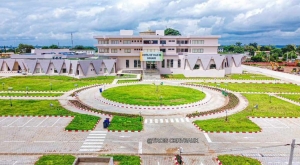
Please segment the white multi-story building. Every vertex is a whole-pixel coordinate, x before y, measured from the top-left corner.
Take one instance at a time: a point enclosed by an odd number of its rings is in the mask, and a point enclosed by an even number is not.
[[[241,62],[244,55],[218,55],[218,47],[221,45],[217,42],[220,36],[164,36],[164,30],[148,31],[142,32],[138,35],[133,35],[133,30],[120,30],[120,35],[106,36],[94,36],[97,41],[96,47],[98,48],[98,53],[97,55],[116,59],[115,71],[120,73],[127,71],[139,70],[143,72],[149,70],[156,70],[161,74],[183,74],[187,77],[222,77],[226,74],[235,73],[242,73]]]

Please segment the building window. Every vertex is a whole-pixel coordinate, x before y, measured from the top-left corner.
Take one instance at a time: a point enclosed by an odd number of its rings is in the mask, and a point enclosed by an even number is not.
[[[54,73],[58,73],[57,69],[54,69]]]
[[[204,40],[192,40],[192,44],[204,44]]]
[[[165,68],[165,60],[163,58],[161,67],[164,68]]]
[[[107,73],[107,68],[104,68],[104,73]]]
[[[129,68],[129,60],[126,60],[126,68]]]
[[[125,40],[124,39],[123,44],[131,44],[131,40]]]
[[[131,53],[131,49],[124,49],[124,52],[127,53]]]
[[[192,69],[199,69],[200,67],[200,65],[199,64],[195,64],[194,68]]]
[[[175,40],[169,40],[169,42],[175,42]]]
[[[67,73],[66,69],[62,69],[63,74],[64,73]]]
[[[211,64],[210,67],[210,69],[216,69],[216,65],[215,64]]]
[[[166,40],[160,40],[160,44],[166,44]]]
[[[168,50],[176,50],[173,48],[168,48]]]
[[[158,40],[144,40],[144,42],[142,43],[147,44],[158,44]]]
[[[141,66],[141,61],[139,60],[134,60],[134,68],[140,68]]]
[[[192,53],[203,53],[205,51],[202,49],[192,49]]]
[[[118,49],[111,49],[111,53],[118,53]]]
[[[178,68],[181,68],[181,59],[178,59]]]
[[[99,53],[108,53],[109,51],[109,49],[105,48],[107,49],[99,49]]]
[[[167,59],[167,68],[173,68],[173,59]]]
[[[111,44],[119,44],[119,40],[111,40]]]
[[[166,49],[160,49],[161,52],[166,52]]]
[[[101,40],[97,43],[102,44],[108,44],[108,40]]]

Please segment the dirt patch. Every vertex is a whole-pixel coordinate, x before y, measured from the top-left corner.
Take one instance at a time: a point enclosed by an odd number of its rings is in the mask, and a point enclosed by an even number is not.
[[[173,153],[178,152],[178,148],[169,148],[165,150],[167,151],[165,152],[169,153]]]
[[[121,163],[118,161],[114,161],[114,165],[119,165]]]

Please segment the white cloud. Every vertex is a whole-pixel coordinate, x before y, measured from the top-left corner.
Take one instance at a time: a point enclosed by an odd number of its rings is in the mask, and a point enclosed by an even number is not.
[[[0,45],[13,43],[13,40],[19,40],[15,42],[29,42],[32,44],[51,43],[55,41],[69,40],[71,31],[76,37],[77,43],[84,44],[96,42],[92,39],[93,35],[117,34],[120,29],[134,29],[136,32],[146,30],[150,28],[154,30],[169,27],[177,29],[184,35],[222,35],[221,43],[233,43],[237,41],[248,42],[257,42],[261,44],[287,44],[289,40],[294,41],[300,38],[299,33],[300,21],[300,2],[297,0],[276,0],[272,1],[266,0],[192,0],[185,1],[181,0],[117,0],[113,1],[105,0],[73,0],[71,4],[69,0],[54,0],[45,2],[32,0],[18,0],[12,1],[8,0],[4,0],[0,3],[5,7],[0,7],[1,22],[0,31]]]

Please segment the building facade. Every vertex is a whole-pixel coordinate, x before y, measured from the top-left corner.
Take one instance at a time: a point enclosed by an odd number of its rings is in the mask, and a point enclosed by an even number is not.
[[[148,31],[142,32],[138,35],[133,35],[133,30],[120,30],[120,35],[110,36],[93,36],[97,41],[96,47],[98,48],[97,56],[108,57],[116,60],[116,69],[117,73],[123,73],[121,72],[140,70],[142,72],[149,70],[156,70],[161,74],[183,74],[187,77],[223,77],[227,74],[236,73],[242,73],[241,62],[244,58],[244,54],[232,55],[218,55],[218,47],[221,45],[217,42],[220,36],[164,36],[164,30]]]
[[[81,53],[77,54],[66,49],[36,49],[36,50],[31,51],[35,53],[19,55],[11,55],[11,58],[0,59],[0,73],[16,73],[32,75],[62,75],[69,76],[77,78],[91,77],[109,75],[115,75],[115,66],[116,60],[112,59],[98,59],[86,54]]]

